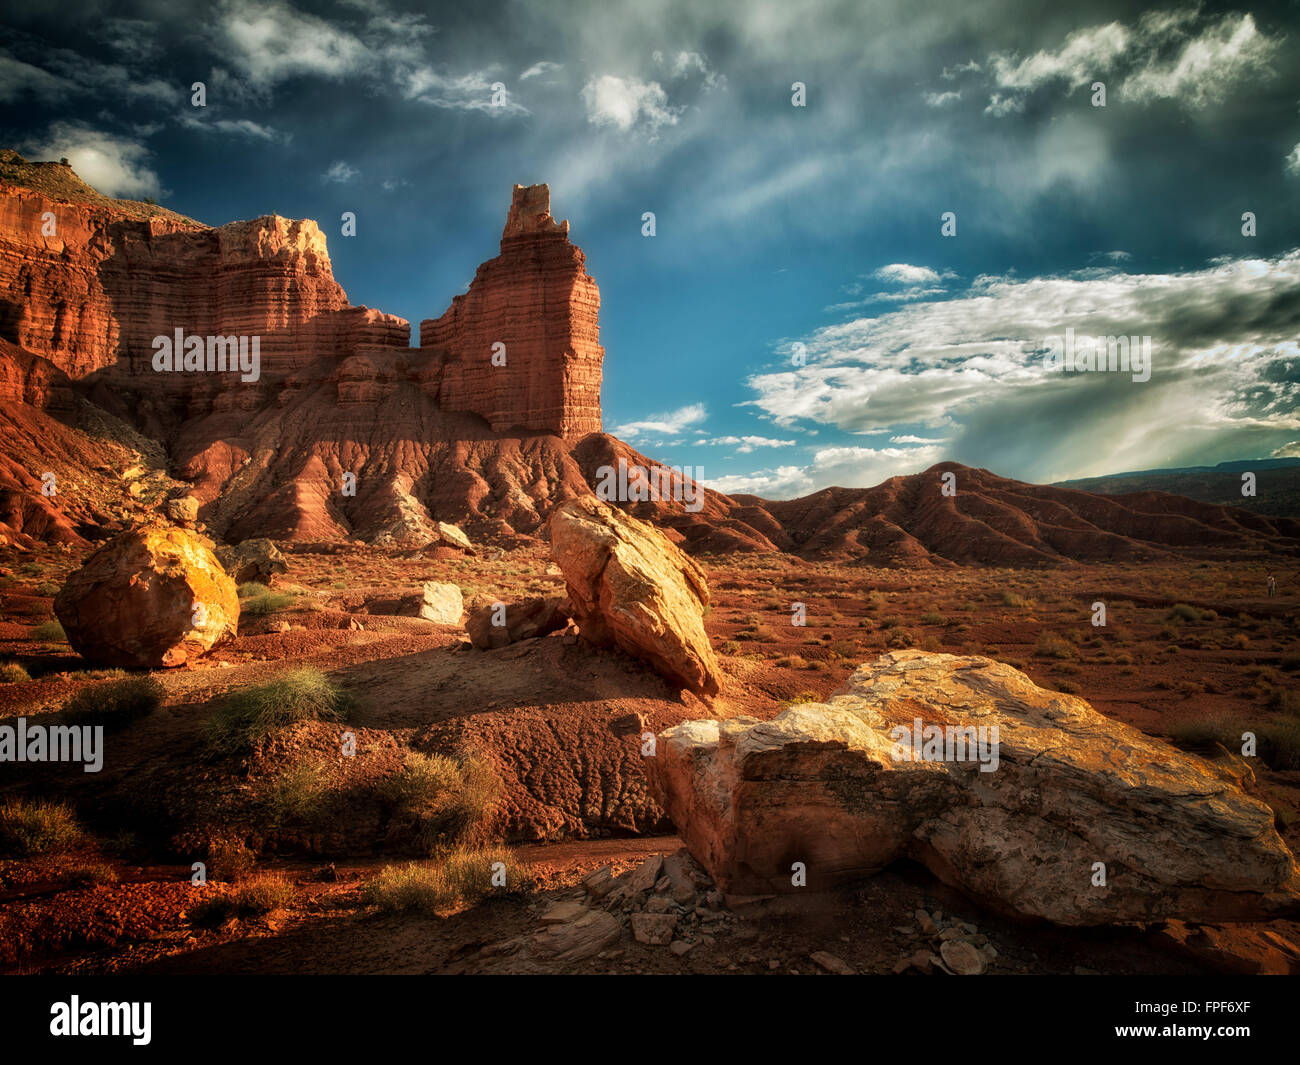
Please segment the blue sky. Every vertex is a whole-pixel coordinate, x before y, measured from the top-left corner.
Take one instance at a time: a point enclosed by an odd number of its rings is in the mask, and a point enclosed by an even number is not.
[[[67,158],[101,192],[159,202],[211,224],[270,213],[318,219],[328,236],[335,273],[352,300],[418,321],[439,315],[496,248],[513,184],[547,183],[601,290],[605,427],[664,462],[699,467],[703,480],[723,489],[785,498],[832,484],[862,486],[951,459],[1031,481],[1300,453],[1300,26],[1296,4],[1237,6],[1025,3],[803,2],[416,5],[377,0],[88,4],[76,20],[38,3],[10,3],[0,40],[4,141],[31,158]],[[1050,374],[1041,365],[1046,339],[1070,327],[1080,334],[1152,336],[1151,380],[1120,373]],[[341,212],[357,212],[357,237],[338,235]],[[207,107],[190,106],[192,82],[206,83]],[[643,212],[656,213],[656,236],[641,236]],[[806,107],[791,106],[793,82],[806,85]],[[956,236],[941,235],[941,215],[956,213]],[[1256,236],[1241,233],[1245,211],[1256,214]],[[1095,82],[1105,83],[1106,107],[1093,106]]]

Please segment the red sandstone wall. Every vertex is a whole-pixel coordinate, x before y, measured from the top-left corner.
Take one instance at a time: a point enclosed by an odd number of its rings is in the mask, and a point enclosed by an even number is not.
[[[571,440],[601,429],[600,391],[603,354],[598,335],[599,289],[586,271],[584,253],[568,241],[568,222],[557,223],[549,214],[549,188],[515,186],[512,207],[501,239],[501,255],[481,265],[467,293],[456,297],[441,318],[421,322],[420,345],[443,360],[439,402],[444,410],[478,412],[499,432],[516,426],[554,432]],[[493,344],[506,344],[506,366],[492,365]]]

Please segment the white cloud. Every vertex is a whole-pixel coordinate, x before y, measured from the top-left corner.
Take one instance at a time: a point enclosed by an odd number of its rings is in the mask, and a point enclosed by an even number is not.
[[[1058,52],[1042,51],[1022,60],[1013,55],[996,54],[989,59],[996,85],[1004,89],[1031,91],[1046,83],[1060,81],[1073,87],[1091,81],[1098,73],[1109,69],[1130,43],[1130,32],[1118,22],[1080,30],[1068,36]]]
[[[106,196],[122,198],[156,198],[163,193],[159,178],[147,164],[149,153],[143,144],[77,123],[60,122],[53,124],[44,138],[26,142],[22,150],[33,158],[58,159],[65,156],[82,179]]]
[[[328,183],[349,183],[358,177],[360,172],[342,160],[333,161],[321,179]]]
[[[896,435],[890,437],[890,442],[898,444],[925,445],[935,445],[947,442],[942,439],[933,439],[923,438],[913,435]]]
[[[1028,94],[1055,84],[1071,90],[1098,81],[1118,81],[1120,97],[1139,104],[1170,98],[1193,110],[1221,102],[1251,77],[1267,75],[1280,41],[1260,33],[1251,15],[1226,15],[1214,22],[1202,19],[1197,9],[1146,14],[1132,28],[1116,21],[1072,32],[1056,50],[1042,50],[1024,58],[1012,53],[994,53],[988,59],[988,73],[994,89],[984,113],[999,117],[1023,111]]]
[[[1300,143],[1298,143],[1285,158],[1284,162],[1287,173],[1294,176],[1300,176]]]
[[[707,410],[704,404],[692,404],[673,411],[654,414],[643,420],[626,423],[611,430],[614,435],[630,442],[654,433],[675,436],[690,427],[704,421],[707,416]]]
[[[669,106],[667,95],[658,82],[644,82],[631,78],[622,78],[612,75],[603,75],[588,82],[581,91],[581,97],[586,107],[589,122],[598,126],[611,126],[624,132],[637,128],[654,137],[662,126],[676,124],[681,109]]]
[[[312,15],[305,14],[280,1],[228,0],[219,16],[219,29],[232,64],[255,86],[268,87],[294,76],[311,75],[334,79],[363,69],[370,51],[357,36]]]
[[[875,486],[890,477],[920,472],[944,458],[939,447],[897,448],[873,448],[850,446],[837,446],[817,450],[809,464],[804,466],[790,465],[757,471],[751,474],[737,474],[702,480],[706,487],[729,494],[753,494],[769,498],[795,498],[832,486],[855,488]]]
[[[798,441],[778,439],[755,435],[727,435],[713,438],[704,438],[694,441],[692,446],[727,446],[736,447],[737,453],[746,454],[753,452],[757,448],[777,448],[795,446]]]
[[[940,275],[931,268],[900,263],[894,263],[878,268],[871,276],[879,280],[906,285],[916,285],[926,283],[934,283],[940,281]]]
[[[520,74],[519,80],[524,81],[532,78],[546,75],[552,72],[558,71],[564,69],[562,64],[549,61],[541,61],[532,65]]]
[[[281,133],[272,127],[262,125],[249,119],[208,119],[189,114],[182,114],[178,122],[187,128],[218,132],[238,136],[270,141],[281,139],[289,140],[289,135]]]
[[[946,91],[941,93],[927,92],[922,96],[927,106],[934,107],[942,107],[960,100],[962,95],[961,91]]]
[[[779,427],[811,422],[851,433],[895,432],[895,443],[929,441],[908,431],[918,426],[942,429],[952,458],[1027,471],[1046,481],[1107,472],[1143,449],[1188,462],[1207,451],[1250,453],[1277,446],[1278,435],[1300,429],[1300,348],[1287,307],[1300,304],[1300,248],[1274,259],[1226,259],[1180,274],[1133,274],[1108,270],[1039,278],[981,276],[955,298],[917,303],[820,329],[805,338],[808,365],[753,376],[754,405]],[[1150,381],[1134,382],[1130,373],[1060,374],[1043,369],[1047,337],[1063,335],[1067,327],[1087,336],[1151,336],[1154,356]]]
[[[1278,42],[1259,33],[1251,14],[1244,14],[1236,21],[1228,15],[1198,38],[1187,41],[1178,55],[1166,62],[1150,57],[1141,68],[1122,83],[1121,96],[1139,102],[1161,99],[1176,99],[1191,107],[1200,108],[1222,101],[1241,83],[1253,75],[1268,71],[1270,61],[1278,47]]]

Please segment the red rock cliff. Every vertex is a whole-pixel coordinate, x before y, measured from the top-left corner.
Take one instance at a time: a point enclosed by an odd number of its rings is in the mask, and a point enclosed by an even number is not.
[[[585,255],[568,240],[568,221],[557,222],[551,217],[548,186],[514,186],[513,201],[500,244],[501,255],[481,265],[467,293],[455,297],[450,308],[439,318],[420,323],[420,346],[433,350],[442,365],[439,405],[445,410],[475,412],[486,418],[495,432],[517,427],[552,432],[570,440],[601,430],[600,392],[603,355],[598,333],[599,290],[585,269]],[[505,344],[505,365],[493,365],[494,344]]]

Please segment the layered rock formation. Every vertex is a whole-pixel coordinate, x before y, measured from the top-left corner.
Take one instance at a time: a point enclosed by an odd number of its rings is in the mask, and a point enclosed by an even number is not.
[[[878,565],[1044,564],[1300,554],[1300,522],[1153,493],[1108,498],[1068,489],[1025,485],[951,463],[867,489],[829,489],[798,500],[776,502],[712,492],[600,431],[599,293],[564,223],[551,218],[547,186],[515,187],[500,250],[443,316],[423,322],[418,349],[404,320],[350,303],[333,277],[324,236],[315,223],[271,216],[212,228],[154,205],[104,198],[59,163],[27,163],[13,152],[0,152],[0,416],[0,537],[21,546],[51,540],[72,543],[123,527],[135,504],[116,472],[145,456],[158,476],[178,476],[201,506],[198,520],[219,537],[365,541],[415,551],[445,540],[440,528],[450,522],[485,542],[508,545],[541,535],[556,504],[593,493],[620,464],[661,473],[693,500],[614,498],[613,505],[661,529],[690,553],[787,551],[806,558],[859,559]],[[259,337],[258,379],[245,381],[237,371],[156,372],[154,338],[191,336],[220,338]],[[53,498],[40,495],[41,474],[53,471],[66,489]],[[939,493],[939,476],[957,476],[956,496]],[[492,364],[497,343],[505,364]]]
[[[652,665],[659,673],[702,695],[718,693],[722,674],[701,620],[710,597],[702,569],[656,529],[590,497],[566,502],[555,510],[550,525],[553,556],[563,572],[581,638],[597,646],[617,646]]]
[[[726,891],[741,893],[793,891],[792,866],[803,862],[809,888],[826,887],[874,872],[901,857],[911,857],[992,909],[1069,926],[1162,920],[1231,921],[1300,913],[1300,870],[1275,829],[1272,810],[1202,762],[1098,713],[1081,698],[1038,688],[1020,671],[986,658],[903,651],[885,655],[857,670],[843,689],[826,702],[795,706],[765,724],[752,718],[688,722],[661,732],[656,758],[646,760],[651,786],[691,851]]]
[[[548,186],[514,186],[513,201],[501,239],[499,256],[481,265],[466,294],[456,296],[442,317],[420,323],[420,346],[437,350],[445,359],[438,402],[444,410],[477,412],[485,417],[494,431],[505,432],[518,428],[553,432],[568,440],[601,430],[600,387],[603,355],[598,336],[599,289],[585,270],[585,255],[568,240],[569,223],[551,218]],[[493,365],[494,350],[505,359],[504,365]]]
[[[239,613],[236,587],[201,536],[187,530],[159,525],[134,528],[101,547],[70,577],[55,599],[54,608],[73,649],[91,662],[136,668],[175,667],[203,654],[221,640],[236,633]]]

